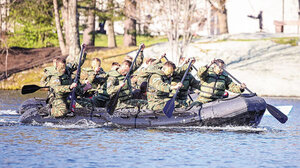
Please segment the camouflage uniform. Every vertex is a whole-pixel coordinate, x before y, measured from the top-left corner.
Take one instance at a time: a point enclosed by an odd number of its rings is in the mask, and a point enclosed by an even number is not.
[[[131,81],[130,76],[126,82],[125,81],[125,86],[122,87],[119,94],[118,103],[116,109],[123,108],[133,108],[138,106],[139,105],[143,106],[147,102],[143,100],[133,99],[132,98],[132,88]],[[110,71],[108,75],[110,75],[109,76],[107,80],[107,92],[109,96],[110,94],[110,98],[118,92],[119,88],[118,85],[119,87],[120,82],[124,81],[125,77],[126,76],[121,75],[117,70],[113,71]],[[139,68],[143,62],[143,53],[141,52],[142,53],[138,56],[136,61],[134,65],[133,66],[133,72]]]
[[[205,66],[199,68],[197,75],[200,78],[201,84],[199,97],[197,99],[198,102],[205,103],[210,102],[223,97],[225,90],[228,90],[235,93],[242,93],[245,89],[241,89],[239,85],[235,84],[228,76],[224,71],[221,75],[218,75],[213,71],[213,67],[209,68]]]
[[[41,79],[41,85],[44,86],[49,86],[49,82],[51,78],[56,72],[55,67],[53,66],[49,66],[51,67],[46,67],[44,70],[44,74],[42,78]]]
[[[187,98],[189,91],[190,88],[196,89],[200,89],[201,85],[200,86],[200,81],[197,80],[192,74],[188,73],[185,79],[182,84],[183,84],[183,87],[181,87],[178,93],[176,98],[176,102],[178,102],[179,106],[177,107],[185,107],[189,106],[192,102],[187,100]],[[180,82],[183,76],[184,75],[177,75],[176,77],[175,75],[172,81],[172,86],[173,86]],[[172,92],[175,93],[175,92],[176,91]]]
[[[156,74],[151,75],[151,76],[148,83],[148,89],[147,96],[148,104],[147,108],[153,110],[162,110],[164,107],[167,101],[169,101],[171,98],[169,94],[170,94],[171,90],[171,78],[169,78],[165,75],[164,75],[163,71],[160,70],[155,73]]]
[[[82,98],[77,101],[79,104],[85,107],[93,107],[91,106],[100,107],[105,107],[107,103],[109,100],[109,96],[106,90],[107,90],[107,80],[108,74],[105,73],[101,67],[101,69],[100,71],[96,73],[92,70],[85,70],[84,74],[85,73],[87,73],[88,77],[86,79],[91,83],[92,87],[92,89],[88,90],[86,94],[88,97],[93,96],[90,98]]]
[[[72,90],[69,88],[72,82],[72,81],[69,75],[66,74],[60,75],[58,73],[55,75],[53,75],[50,81],[50,88],[54,89],[53,90],[54,95],[54,99],[52,103],[51,101],[52,110],[51,108],[51,116],[56,117],[60,117],[65,116],[68,112],[68,107],[67,107],[69,103],[68,103],[67,99],[69,95],[69,94]]]

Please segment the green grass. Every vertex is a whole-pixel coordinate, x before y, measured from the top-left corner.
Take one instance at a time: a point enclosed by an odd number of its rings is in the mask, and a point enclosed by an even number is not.
[[[97,57],[102,60],[102,67],[105,71],[109,71],[111,67],[112,62],[117,62],[121,63],[123,60],[126,53],[133,51],[138,49],[138,46],[127,47],[123,47],[123,36],[117,36],[117,43],[119,47],[88,53],[87,58],[83,66],[84,67],[89,67],[91,62],[92,58]],[[43,75],[43,69],[48,66],[51,66],[51,62],[40,67],[35,68],[14,74],[7,79],[0,81],[0,89],[21,89],[23,85],[33,84],[40,85],[40,80]],[[154,44],[167,41],[167,37],[159,37],[141,36],[137,36],[137,44],[144,43],[148,47]],[[96,46],[107,47],[107,35],[97,35],[96,40]]]
[[[138,35],[137,38],[137,45],[143,43],[147,46],[149,46],[157,43],[169,41],[168,40],[165,36],[156,36],[152,37],[148,36]],[[100,47],[107,47],[108,41],[107,35],[99,34],[97,34],[95,38],[95,46]],[[123,35],[116,35],[116,42],[118,47],[123,46]],[[80,41],[82,41],[82,35],[80,35]]]
[[[297,46],[297,43],[299,39],[299,37],[284,37],[280,38],[271,38],[270,40],[278,44],[289,44],[293,46]]]

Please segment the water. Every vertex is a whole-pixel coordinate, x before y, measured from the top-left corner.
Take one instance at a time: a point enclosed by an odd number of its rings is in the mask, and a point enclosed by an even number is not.
[[[300,167],[300,100],[284,99],[267,99],[267,102],[273,105],[293,105],[293,108],[289,115],[289,119],[286,124],[281,124],[271,116],[264,116],[259,128],[241,127],[197,127],[175,128],[145,129],[119,129],[100,126],[93,123],[85,122],[75,125],[70,125],[66,126],[47,123],[41,126],[37,125],[24,125],[17,123],[17,116],[15,111],[20,103],[30,97],[21,96],[17,91],[0,91],[0,167]],[[29,96],[44,96],[44,92]]]

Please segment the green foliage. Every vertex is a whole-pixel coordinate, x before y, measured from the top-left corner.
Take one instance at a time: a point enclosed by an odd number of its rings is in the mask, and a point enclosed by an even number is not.
[[[9,22],[13,24],[14,32],[11,34],[9,34],[9,46],[13,46],[26,47],[30,48],[33,47],[35,48],[51,46],[55,46],[58,44],[53,11],[53,4],[52,0],[27,0],[25,1],[14,1],[11,5],[10,9]]]

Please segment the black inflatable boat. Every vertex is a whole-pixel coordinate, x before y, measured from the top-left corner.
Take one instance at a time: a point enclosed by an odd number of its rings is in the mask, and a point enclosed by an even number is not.
[[[33,123],[38,124],[48,123],[61,124],[74,124],[83,120],[88,120],[98,124],[106,124],[111,126],[124,127],[144,128],[149,127],[172,126],[225,126],[229,125],[234,126],[257,126],[260,122],[263,115],[266,109],[266,103],[264,99],[253,94],[243,94],[235,97],[219,100],[199,106],[196,105],[188,109],[175,109],[172,117],[170,118],[166,117],[161,111],[156,111],[132,109],[119,109],[115,111],[114,115],[109,115],[104,108],[96,108],[92,113],[84,109],[76,109],[75,113],[76,115],[71,117],[55,118],[48,116],[44,116],[40,115],[40,111],[48,108],[40,108],[45,106],[45,100],[41,99],[29,99],[21,105],[19,111],[20,113],[25,112],[19,117],[19,122],[29,124]]]

